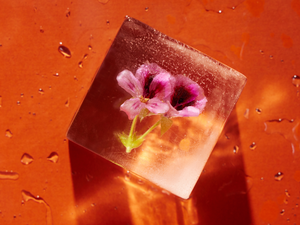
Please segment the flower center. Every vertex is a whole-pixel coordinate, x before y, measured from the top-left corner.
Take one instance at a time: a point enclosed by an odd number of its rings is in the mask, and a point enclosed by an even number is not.
[[[142,96],[140,96],[140,101],[143,103],[147,103],[148,102],[150,98],[146,98]]]
[[[171,104],[176,110],[181,110],[186,107],[194,105],[195,101],[194,100],[193,94],[183,86],[179,86],[175,88],[174,93],[172,97]]]

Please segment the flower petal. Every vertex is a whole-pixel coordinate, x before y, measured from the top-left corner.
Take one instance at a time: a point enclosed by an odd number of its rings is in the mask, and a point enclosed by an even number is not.
[[[146,63],[142,65],[141,65],[136,72],[135,76],[140,82],[142,87],[144,88],[146,79],[150,75],[155,75],[160,73],[164,70],[157,65],[158,64],[152,63]]]
[[[140,83],[136,77],[129,71],[128,70],[124,70],[118,74],[117,79],[119,86],[120,86],[126,91],[134,97],[137,97],[141,95],[143,90],[143,89]]]
[[[194,106],[199,109],[200,113],[202,113],[202,111],[203,111],[205,107],[207,102],[207,98],[205,97],[203,97],[203,98],[197,101],[196,102]]]
[[[174,88],[174,92],[169,101],[169,111],[164,115],[167,117],[194,117],[199,115],[204,109],[206,105],[207,100],[204,94],[203,90],[197,83],[193,81],[189,78],[182,75],[175,76]]]
[[[190,106],[186,107],[183,109],[179,111],[178,110],[178,115],[176,116],[181,117],[195,117],[199,116],[200,112],[201,111],[197,108],[193,106]]]
[[[163,102],[157,98],[153,98],[151,99],[147,102],[146,107],[149,111],[155,114],[159,114],[166,113],[169,109],[169,108],[168,104]]]
[[[134,118],[135,116],[139,114],[142,109],[145,108],[146,104],[141,102],[139,98],[132,98],[128,100],[127,100],[121,105],[120,110],[123,111],[127,114],[129,120],[135,119]]]
[[[154,97],[164,100],[170,97],[172,93],[171,79],[171,75],[168,73],[164,71],[155,76],[152,81],[149,88],[149,94],[150,94],[149,98],[153,98]]]
[[[195,82],[193,81],[189,78],[182,75],[179,75],[175,77],[174,91],[172,98],[171,96],[171,102],[172,106],[178,110],[183,108],[188,104],[196,99],[201,91],[201,87]]]

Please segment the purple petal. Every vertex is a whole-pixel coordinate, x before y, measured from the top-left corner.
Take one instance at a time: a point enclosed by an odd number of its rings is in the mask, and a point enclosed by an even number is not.
[[[197,100],[196,99],[200,92],[200,86],[189,78],[182,75],[179,75],[175,77],[174,92],[171,102],[172,106],[176,108],[181,108],[185,105],[195,100]]]
[[[119,86],[121,87],[130,94],[134,97],[137,97],[141,95],[143,90],[143,89],[140,83],[136,77],[129,71],[128,70],[124,70],[118,74],[117,79]]]
[[[166,113],[169,109],[169,108],[168,104],[163,102],[157,98],[153,98],[151,99],[147,102],[146,107],[149,111],[155,114],[159,114]]]
[[[146,63],[142,65],[141,65],[136,72],[135,76],[139,81],[142,87],[144,88],[145,84],[145,82],[150,75],[155,75],[160,73],[164,71],[164,70],[157,65],[158,64],[153,63],[149,64],[150,63]]]
[[[186,107],[182,110],[178,111],[178,115],[176,116],[181,117],[195,117],[199,116],[200,112],[201,111],[197,108],[193,106],[189,106],[187,107]]]
[[[207,101],[206,97],[203,97],[203,98],[197,101],[196,102],[194,106],[199,109],[199,110],[201,114],[204,109],[206,105]]]
[[[150,98],[156,97],[162,100],[169,98],[169,97],[172,93],[172,88],[170,80],[171,76],[170,74],[166,72],[159,73],[161,74],[156,75],[151,83],[149,88]]]
[[[187,77],[179,75],[175,79],[174,88],[174,92],[169,101],[170,107],[169,111],[164,116],[171,117],[194,117],[199,115],[204,109],[206,105],[207,100],[205,96],[204,97],[204,92],[202,88],[198,84]]]
[[[139,98],[132,98],[128,100],[127,100],[121,105],[120,110],[125,112],[130,120],[134,119],[135,116],[139,114],[142,109],[145,108],[146,104],[141,102]]]

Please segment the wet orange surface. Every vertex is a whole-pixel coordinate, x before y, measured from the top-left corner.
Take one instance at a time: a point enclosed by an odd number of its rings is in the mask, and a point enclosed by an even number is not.
[[[0,224],[69,224],[73,225],[98,224],[152,224],[263,225],[300,224],[300,218],[300,122],[300,64],[299,60],[300,42],[300,1],[226,0],[147,1],[125,2],[117,0],[72,1],[1,1],[0,46],[0,88]],[[189,200],[182,200],[71,142],[66,139],[67,130],[115,36],[126,15],[133,17],[178,40],[187,44],[207,54],[246,75],[248,80],[240,98],[227,122],[216,146]],[[57,50],[61,44],[70,49],[71,58]],[[183,149],[189,144],[184,142]]]

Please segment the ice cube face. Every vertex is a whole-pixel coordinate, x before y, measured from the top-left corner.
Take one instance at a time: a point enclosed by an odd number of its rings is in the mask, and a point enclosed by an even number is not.
[[[165,35],[143,23],[130,17],[126,17],[91,86],[68,131],[68,139],[92,151],[110,161],[136,174],[145,178],[166,190],[184,199],[189,197],[220,134],[225,122],[237,101],[246,82],[246,77],[233,69],[186,45]],[[131,71],[133,76],[141,65],[153,63],[176,77],[182,75],[197,83],[203,90],[207,101],[204,110],[198,117],[172,117],[172,126],[161,136],[160,124],[148,134],[142,144],[128,153],[118,137],[122,133],[130,134],[132,123],[125,112],[120,110],[121,105],[127,100],[133,97],[118,84],[117,77],[119,73],[125,70]],[[160,115],[146,116],[142,121],[137,120],[136,127],[137,134],[142,134],[160,119]]]

